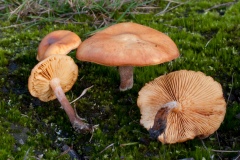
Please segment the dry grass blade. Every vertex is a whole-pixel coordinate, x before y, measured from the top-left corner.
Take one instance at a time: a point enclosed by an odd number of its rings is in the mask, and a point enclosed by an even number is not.
[[[98,124],[93,126],[92,127],[92,131],[91,132],[92,134],[89,140],[90,143],[93,137],[93,134],[96,129],[98,129],[99,125]]]
[[[11,11],[9,17],[8,16],[9,20],[13,15],[17,15],[17,20],[19,20],[19,18],[23,16],[27,16],[29,13],[38,14],[40,13],[41,15],[41,11],[44,10],[44,12],[49,12],[43,8],[40,4],[35,1],[31,0],[26,0],[21,3],[23,4],[19,4],[16,8],[10,8]]]
[[[238,156],[233,159],[234,160],[239,160],[240,158],[240,151],[238,155]]]
[[[129,142],[131,143],[120,144],[120,147],[128,146],[132,145],[136,145],[140,143],[138,142]]]
[[[11,11],[7,13],[1,18],[3,19],[7,17],[9,19],[14,19],[16,16],[16,22],[20,21],[20,20],[28,18],[33,19],[39,23],[44,22],[51,22],[62,23],[66,24],[67,23],[80,24],[83,22],[78,22],[78,19],[76,19],[76,15],[82,16],[83,14],[93,18],[92,25],[97,29],[119,21],[126,15],[132,13],[145,14],[145,12],[141,12],[142,8],[140,7],[147,7],[148,3],[154,2],[153,0],[145,1],[137,0],[139,1],[127,0],[110,0],[106,1],[102,0],[93,0],[89,1],[87,0],[83,1],[69,0],[60,0],[57,4],[53,1],[50,2],[46,0],[41,0],[37,1],[31,0],[24,0],[21,2],[16,0],[15,3],[4,3],[0,8],[0,10],[7,10]],[[116,21],[113,17],[117,13],[121,15]],[[124,5],[127,7],[123,12]],[[22,23],[18,25],[25,25]]]
[[[29,148],[26,152],[25,157],[24,155],[24,160],[27,160],[28,159],[28,155],[31,148]]]
[[[36,20],[34,20],[32,21],[18,24],[16,24],[4,27],[1,27],[0,30],[10,28],[14,28],[24,25],[36,23]]]
[[[229,150],[223,150],[209,149],[207,148],[203,140],[201,139],[200,139],[203,145],[204,149],[206,149],[209,153],[210,155],[210,151],[214,152],[225,153],[240,153],[240,150],[235,151]],[[211,155],[210,156],[211,158]],[[238,156],[239,156],[239,155],[238,154]]]
[[[163,11],[160,12],[155,15],[156,16],[160,15],[165,13],[169,7],[171,3],[172,2],[169,2]]]
[[[239,151],[233,151],[223,150],[219,150],[211,149],[211,151],[215,152],[228,153],[240,153],[240,149]]]
[[[75,102],[79,99],[84,95],[85,95],[87,91],[93,87],[93,85],[87,88],[82,91],[81,95],[71,102],[69,103],[71,104]]]
[[[176,4],[178,5],[171,7],[173,8],[169,8],[170,4],[173,3],[177,3],[175,1],[167,1],[169,2],[163,11],[162,11],[154,15],[157,16],[167,13],[165,12],[167,12],[172,10],[176,8],[189,2],[190,1],[186,1],[185,3],[178,3]]]
[[[227,7],[232,5],[236,3],[237,1],[233,2],[230,2],[224,3],[217,5],[214,6],[205,10],[205,12],[207,12],[213,9],[215,9],[223,7]]]
[[[101,154],[102,153],[109,148],[114,146],[114,143],[113,143],[109,145],[104,149],[99,153]]]
[[[172,0],[165,0],[165,1],[174,3],[178,4],[182,4],[184,2],[180,2]]]

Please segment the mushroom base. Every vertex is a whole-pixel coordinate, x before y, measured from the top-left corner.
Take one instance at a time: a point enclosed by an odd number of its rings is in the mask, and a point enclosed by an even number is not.
[[[71,123],[74,129],[79,132],[91,132],[93,130],[92,126],[84,122],[83,121],[75,112],[65,95],[60,84],[60,80],[57,78],[55,78],[50,81],[50,85],[54,92],[58,100],[68,116]]]
[[[134,67],[132,66],[121,66],[117,69],[119,70],[120,78],[120,85],[119,87],[120,91],[125,91],[132,88],[133,86],[133,71]]]
[[[179,106],[179,103],[175,101],[170,101],[172,102],[169,102],[165,104],[160,108],[155,116],[154,123],[153,127],[149,129],[150,138],[155,139],[157,139],[159,135],[160,136],[165,130],[167,125],[167,117],[170,112],[175,108]]]

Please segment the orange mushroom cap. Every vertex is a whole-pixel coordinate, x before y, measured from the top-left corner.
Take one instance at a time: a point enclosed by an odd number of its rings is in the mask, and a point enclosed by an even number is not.
[[[97,33],[91,37],[87,39],[78,47],[76,56],[79,60],[92,62],[108,66],[141,66],[154,65],[169,61],[174,59],[178,57],[179,53],[178,49],[176,45],[172,40],[172,39],[163,33],[149,27],[134,23],[130,22],[126,22],[113,25]]]
[[[224,118],[226,111],[226,103],[224,99],[221,85],[211,77],[204,74],[205,73],[200,72],[181,70],[164,75],[159,77],[145,85],[139,92],[137,103],[140,109],[141,115],[140,123],[148,130],[152,130],[152,128],[156,127],[155,122],[162,123],[160,119],[166,120],[166,124],[164,132],[158,136],[158,140],[164,143],[170,143],[183,142],[198,137],[202,138],[207,137],[218,129]],[[168,112],[166,117],[166,112]]]
[[[56,54],[68,54],[71,50],[75,49],[80,45],[81,41],[80,37],[76,34],[73,32],[66,30],[58,30],[50,33],[43,38],[38,47],[38,51],[37,60],[40,61],[46,58],[51,55]]]

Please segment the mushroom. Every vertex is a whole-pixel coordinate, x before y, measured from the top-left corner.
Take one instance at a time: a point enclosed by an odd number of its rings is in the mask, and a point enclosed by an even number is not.
[[[178,57],[179,53],[178,49],[176,45],[172,40],[172,39],[163,33],[149,27],[134,23],[130,22],[126,22],[113,25],[103,30],[96,33],[96,34],[82,42],[80,46],[78,47],[76,55],[77,59],[83,61],[88,61],[107,66],[118,66],[121,81],[120,86],[120,91],[124,91],[132,88],[133,84],[133,66],[141,66],[154,65],[170,61]]]
[[[90,125],[82,121],[81,117],[78,117],[65,95],[65,91],[66,92],[70,90],[77,79],[78,75],[78,67],[75,63],[71,57],[63,55],[52,55],[40,62],[32,69],[31,74],[28,80],[28,88],[31,95],[38,98],[42,101],[46,102],[57,98],[63,108],[67,114],[72,125],[75,130],[79,131],[91,131],[92,129]]]
[[[213,77],[207,76],[201,72],[183,70],[179,70],[159,77],[145,85],[139,92],[139,96],[137,100],[137,104],[140,109],[141,115],[140,123],[150,132],[150,137],[155,138],[164,143],[174,143],[187,141],[196,137],[205,138],[214,133],[220,126],[224,118],[226,111],[226,103],[224,99],[221,85],[212,78]]]
[[[75,49],[80,45],[81,41],[80,37],[76,34],[73,32],[66,30],[58,30],[50,33],[43,38],[38,47],[38,54],[36,58],[39,61],[41,61],[51,55],[56,54],[68,54],[71,50]]]

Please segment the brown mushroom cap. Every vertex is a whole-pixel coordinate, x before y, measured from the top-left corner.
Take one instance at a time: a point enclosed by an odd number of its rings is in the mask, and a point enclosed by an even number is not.
[[[167,117],[167,122],[165,132],[157,137],[163,143],[170,143],[183,142],[194,138],[197,136],[202,137],[206,137],[215,132],[219,127],[224,118],[226,111],[226,103],[224,99],[221,85],[218,82],[214,81],[212,77],[208,76],[201,72],[182,70],[163,75],[145,85],[139,92],[137,103],[142,114],[140,122],[148,131],[154,124],[155,116],[160,109],[171,103],[177,106],[171,110]]]
[[[37,97],[41,100],[46,102],[55,99],[56,97],[50,85],[50,81],[55,78],[61,79],[60,80],[60,84],[62,88],[63,91],[66,92],[70,90],[77,79],[78,73],[78,67],[75,63],[71,57],[63,55],[53,55],[49,57],[40,62],[32,69],[31,74],[28,81],[28,89],[32,96]]]
[[[177,47],[175,43],[166,35],[156,30],[149,27],[134,23],[127,22],[113,25],[97,33],[91,37],[87,39],[78,47],[76,56],[79,60],[92,62],[108,66],[141,66],[154,65],[169,61],[174,59],[179,56],[179,52]]]
[[[78,35],[73,32],[66,30],[58,30],[50,33],[43,38],[38,47],[38,51],[37,60],[40,61],[51,55],[56,54],[68,54],[71,50],[75,49],[80,45],[81,41],[80,37]]]

